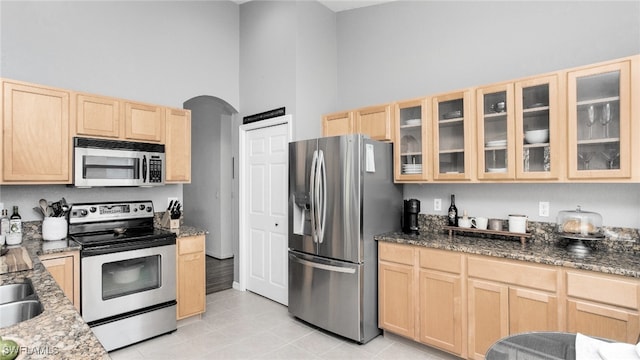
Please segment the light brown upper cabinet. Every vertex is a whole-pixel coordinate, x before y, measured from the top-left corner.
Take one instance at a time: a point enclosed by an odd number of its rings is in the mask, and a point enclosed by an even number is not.
[[[125,117],[125,139],[130,140],[138,140],[150,142],[164,142],[165,123],[164,120],[164,109],[160,106],[144,104],[130,101],[124,101]]]
[[[355,117],[356,133],[361,133],[369,135],[372,139],[382,141],[393,141],[392,112],[392,107],[389,103],[385,105],[373,106],[360,109],[354,111]]]
[[[122,118],[121,103],[118,99],[79,93],[76,96],[76,124],[75,133],[81,136],[94,137],[119,138],[121,133]]]
[[[515,180],[515,113],[513,84],[507,83],[478,88],[476,92],[477,116],[477,132],[478,150],[477,154],[478,178],[485,180]]]
[[[475,168],[475,162],[473,156],[475,152],[473,133],[473,118],[474,120],[472,90],[464,90],[431,97],[431,105],[433,136],[433,180],[469,180]]]
[[[70,162],[71,141],[70,136],[70,92],[58,89],[15,81],[4,81],[3,82],[3,157],[3,183],[27,183],[31,184],[44,183],[70,183],[71,179]]]
[[[429,179],[430,175],[430,168],[429,163],[430,153],[429,149],[431,145],[430,130],[426,99],[416,99],[395,104],[395,136],[394,143],[397,145],[393,147],[394,155],[394,178],[396,182],[423,182]]]
[[[631,177],[631,145],[632,137],[637,142],[639,134],[631,132],[632,126],[632,116],[632,95],[631,58],[619,61],[580,68],[568,72],[567,78],[568,84],[568,175],[570,179],[606,179],[617,178],[622,179]]]
[[[353,133],[355,131],[354,120],[354,116],[353,112],[349,111],[347,112],[342,112],[324,115],[323,118],[322,125],[323,137],[335,136]]]
[[[191,180],[191,114],[190,110],[176,109],[166,109],[165,119],[166,125],[166,138],[165,142],[166,160],[166,171],[165,182],[170,183],[189,183]]]
[[[515,158],[516,178],[522,180],[557,180],[561,171],[562,158],[566,158],[566,153],[562,147],[562,129],[559,116],[561,105],[559,98],[559,86],[558,73],[546,76],[541,76],[515,82]]]

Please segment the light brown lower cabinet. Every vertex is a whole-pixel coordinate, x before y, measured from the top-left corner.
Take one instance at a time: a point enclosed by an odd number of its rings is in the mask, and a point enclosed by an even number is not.
[[[456,253],[431,249],[427,249],[406,245],[386,243],[379,243],[379,326],[383,329],[408,338],[433,346],[460,356],[463,355],[462,312],[462,280],[460,271],[461,255]]]
[[[178,320],[206,312],[206,282],[205,235],[196,235],[198,236],[179,237],[177,241],[177,318]]]
[[[640,305],[640,292],[637,280],[613,275],[595,274],[583,271],[571,270],[566,272],[567,292],[567,330],[571,332],[579,332],[590,335],[611,339],[622,342],[637,343],[640,339],[639,311]]]
[[[640,280],[635,278],[499,258],[426,248],[419,246],[379,242],[379,326],[385,330],[469,359],[483,359],[490,346],[505,336],[531,331],[564,331],[601,337],[634,344],[640,339]]]
[[[413,267],[414,253],[411,247],[391,244],[380,243],[380,256],[378,277],[379,283],[379,327],[397,334],[409,338],[415,339],[415,324],[416,304],[414,303],[416,296],[415,276]]]
[[[50,273],[56,282],[60,287],[66,296],[73,304],[75,308],[79,311],[81,310],[80,303],[80,274],[79,251],[72,251],[70,252],[66,252],[44,255],[40,256],[40,260],[45,267]]]

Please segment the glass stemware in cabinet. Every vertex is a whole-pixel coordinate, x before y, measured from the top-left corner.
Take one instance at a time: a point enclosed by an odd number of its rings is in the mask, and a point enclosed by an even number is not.
[[[629,125],[628,104],[629,94],[624,83],[628,81],[628,69],[618,64],[613,64],[597,68],[569,73],[570,115],[570,124],[573,129],[571,133],[574,144],[569,148],[574,162],[570,171],[570,177],[581,177],[581,171],[583,176],[624,177],[628,176],[629,140]]]

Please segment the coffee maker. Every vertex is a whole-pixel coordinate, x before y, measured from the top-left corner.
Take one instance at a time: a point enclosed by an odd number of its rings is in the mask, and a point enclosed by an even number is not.
[[[403,232],[406,234],[412,234],[416,235],[419,234],[418,215],[420,211],[420,201],[416,199],[404,200],[403,224],[402,225]]]

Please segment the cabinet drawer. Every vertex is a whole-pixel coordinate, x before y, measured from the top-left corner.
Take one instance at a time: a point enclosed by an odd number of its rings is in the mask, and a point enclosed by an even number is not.
[[[571,297],[575,297],[628,308],[633,309],[638,309],[639,305],[639,293],[638,281],[616,277],[616,276],[585,272],[571,271],[566,271],[567,291],[567,295]]]
[[[506,260],[492,260],[485,258],[469,256],[468,261],[468,273],[470,277],[486,279],[548,291],[557,291],[557,282],[558,270],[542,265],[531,265],[513,262]]]
[[[458,274],[461,272],[462,256],[461,254],[449,251],[436,250],[432,249],[420,249],[420,267],[427,269],[433,269]]]
[[[204,236],[195,236],[191,237],[186,237],[177,239],[178,245],[178,253],[179,255],[205,251],[205,245]]]
[[[407,245],[394,244],[390,243],[379,242],[379,259],[385,261],[409,265],[414,265],[414,247]]]

